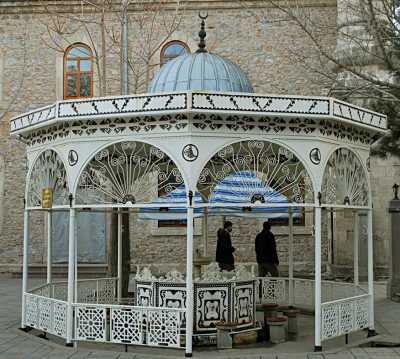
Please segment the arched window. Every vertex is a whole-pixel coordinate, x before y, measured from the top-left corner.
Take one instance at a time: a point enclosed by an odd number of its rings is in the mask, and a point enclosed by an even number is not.
[[[64,57],[64,99],[69,99],[87,97],[93,97],[93,57],[91,49],[82,43],[72,44],[65,52]]]
[[[184,55],[190,53],[190,50],[187,44],[181,41],[175,40],[169,42],[163,46],[161,50],[160,61],[161,66],[162,66],[168,62],[179,56]]]

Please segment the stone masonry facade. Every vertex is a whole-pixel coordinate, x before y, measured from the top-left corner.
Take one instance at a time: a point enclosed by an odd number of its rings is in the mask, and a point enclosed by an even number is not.
[[[0,113],[5,112],[0,125],[0,271],[20,272],[22,257],[23,220],[23,202],[26,172],[25,145],[9,136],[9,120],[12,116],[62,99],[62,54],[53,48],[46,28],[53,24],[56,12],[62,13],[65,27],[72,26],[69,15],[79,15],[80,1],[61,2],[56,9],[43,6],[55,2],[33,0],[22,2],[6,1],[0,3]],[[198,10],[207,10],[209,17],[207,21],[207,42],[209,50],[237,63],[248,75],[257,93],[310,95],[327,96],[331,84],[325,78],[306,68],[294,54],[306,54],[316,67],[320,64],[310,44],[291,21],[282,20],[282,14],[264,1],[256,1],[248,6],[232,1],[192,1],[182,3],[183,8],[179,26],[167,40],[180,40],[186,42],[193,52],[197,49],[199,23]],[[137,216],[131,215],[131,246],[132,268],[156,263],[158,270],[162,271],[176,267],[184,268],[186,252],[184,228],[158,229],[155,220],[150,223],[137,220]],[[391,195],[391,187],[400,170],[397,161],[384,161],[374,158],[371,162],[371,177],[374,195],[375,261],[385,272],[389,234],[389,225],[386,207]],[[254,220],[234,219],[233,243],[237,250],[237,260],[248,263],[255,263],[254,238],[262,223]],[[312,273],[314,255],[312,215],[306,214],[306,224],[295,228],[295,269]],[[30,264],[46,264],[46,247],[44,214],[36,211],[31,218],[31,251]],[[118,52],[108,51],[106,60],[107,76],[107,96],[120,94],[120,60]],[[316,19],[321,18],[335,26],[337,14],[337,3],[332,0],[304,1]],[[287,261],[287,227],[274,228],[277,239],[279,255],[284,268]],[[222,222],[222,217],[209,219],[208,234],[208,255],[214,257],[216,241],[216,232]],[[55,39],[65,46],[77,42],[89,43],[83,29],[67,37]],[[195,252],[204,253],[200,221],[195,228]],[[141,46],[135,34],[139,31],[134,23],[130,24],[129,48]],[[326,215],[324,215],[323,262],[328,260],[328,233]],[[87,25],[96,45],[101,41],[98,26],[91,23]],[[106,18],[108,26],[118,28],[119,22],[116,13],[109,13]],[[352,261],[343,254],[343,258],[338,257],[338,263],[351,265]],[[323,40],[335,45],[336,36],[326,36]],[[95,95],[99,94],[99,83],[95,73]],[[146,92],[146,83],[137,86],[138,92]],[[154,55],[153,63],[158,62],[159,54],[158,50]],[[159,66],[150,68],[150,79]],[[80,19],[89,19],[91,15],[82,13]],[[169,6],[168,16],[173,16],[173,7]],[[352,230],[351,223],[346,222],[347,232]],[[156,34],[157,41],[162,41],[163,37]],[[342,236],[341,241],[351,240]],[[267,22],[262,14],[267,14]]]

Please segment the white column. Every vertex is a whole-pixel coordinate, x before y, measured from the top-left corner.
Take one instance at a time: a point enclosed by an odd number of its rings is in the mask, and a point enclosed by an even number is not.
[[[289,304],[291,307],[294,303],[294,284],[293,279],[294,265],[294,261],[293,254],[294,256],[293,239],[293,212],[291,206],[288,210],[289,220],[289,245],[288,247],[289,261]]]
[[[314,351],[322,351],[321,342],[321,208],[319,205],[315,207],[315,224],[314,222],[315,229],[315,344]]]
[[[203,219],[203,223],[202,221],[203,227],[202,229],[203,233],[203,256],[205,257],[207,256],[208,248],[208,207],[206,207],[204,208]]]
[[[23,249],[23,255],[22,278],[22,303],[21,324],[21,328],[26,328],[25,321],[25,295],[24,295],[27,291],[28,270],[29,258],[29,210],[25,208],[24,211],[24,226]]]
[[[368,212],[368,219],[367,217],[368,223],[368,263],[368,283],[369,305],[369,331],[368,335],[370,336],[375,335],[374,318],[374,297],[373,274],[373,227],[372,208]]]
[[[192,345],[193,323],[193,275],[192,271],[193,265],[193,213],[194,215],[193,207],[187,207],[187,251],[186,274],[186,289],[187,293],[186,306],[186,340],[185,357],[192,357]]]
[[[354,216],[353,243],[353,259],[354,279],[354,285],[358,286],[359,284],[359,215],[357,210],[355,210],[354,212]]]
[[[78,228],[78,218],[79,212],[75,210],[74,230],[74,295],[73,300],[75,303],[78,302],[78,251],[78,242],[77,244],[78,237],[77,232]]]
[[[70,208],[69,229],[69,244],[68,277],[68,285],[67,308],[67,333],[66,344],[72,344],[73,326],[73,310],[72,305],[74,298],[74,288],[75,276],[74,272],[75,262],[75,221],[76,211],[74,208]]]
[[[47,213],[47,284],[51,283],[52,279],[52,212],[50,209]]]
[[[117,238],[117,274],[118,278],[117,287],[117,293],[118,303],[120,303],[122,294],[122,216],[121,209],[118,209],[117,230],[118,231]]]

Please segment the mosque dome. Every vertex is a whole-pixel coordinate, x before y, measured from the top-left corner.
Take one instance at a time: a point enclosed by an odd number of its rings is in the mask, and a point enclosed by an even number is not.
[[[194,90],[199,90],[229,92],[237,92],[254,93],[253,88],[248,78],[239,66],[228,60],[218,55],[210,53],[206,50],[205,38],[206,36],[204,18],[203,19],[199,35],[200,39],[199,48],[196,52],[179,56],[165,64],[155,76],[152,81],[149,87],[149,92],[153,93]]]
[[[252,85],[246,75],[239,66],[224,58],[218,55],[205,52],[195,52],[195,53],[179,56],[165,64],[156,75],[150,84],[149,91],[151,93],[192,90],[203,90],[229,92],[242,92],[253,93]]]

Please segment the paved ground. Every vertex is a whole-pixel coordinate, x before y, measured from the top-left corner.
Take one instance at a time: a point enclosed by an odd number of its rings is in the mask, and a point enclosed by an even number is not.
[[[80,344],[78,348],[67,348],[62,341],[50,341],[35,337],[34,332],[24,333],[18,329],[20,320],[20,280],[0,277],[0,359],[104,359],[140,359],[183,358],[185,352],[176,350],[135,347],[128,347],[128,352],[124,352],[125,346],[93,344]],[[194,357],[202,358],[247,359],[373,359],[400,359],[400,304],[389,301],[385,298],[385,283],[376,283],[375,287],[376,311],[376,328],[380,335],[380,340],[392,343],[397,342],[397,347],[386,348],[370,347],[358,347],[359,341],[365,339],[365,332],[349,335],[350,346],[344,347],[344,339],[340,338],[333,341],[324,342],[325,352],[321,353],[306,352],[312,350],[312,333],[307,333],[301,343],[290,342],[277,346],[244,348],[221,351],[209,349],[196,350]],[[306,318],[304,324],[308,324]]]

